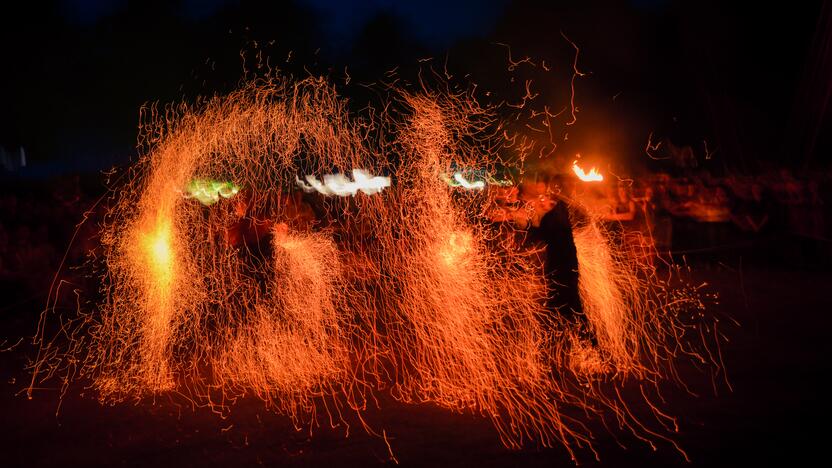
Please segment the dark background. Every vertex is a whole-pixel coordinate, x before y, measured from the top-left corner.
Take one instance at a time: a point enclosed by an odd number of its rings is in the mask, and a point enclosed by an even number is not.
[[[559,109],[567,98],[573,50],[561,35],[562,31],[581,48],[579,69],[587,74],[577,81],[578,119],[561,151],[569,157],[576,152],[597,153],[627,164],[645,164],[644,148],[649,135],[691,148],[701,159],[707,142],[715,170],[754,171],[768,163],[806,169],[829,164],[828,103],[832,86],[831,7],[816,1],[784,3],[757,2],[753,7],[724,2],[681,2],[657,0],[562,2],[502,1],[372,1],[350,2],[315,0],[256,2],[241,0],[126,1],[54,0],[6,3],[0,9],[0,91],[0,146],[13,153],[23,146],[29,167],[24,175],[96,170],[127,161],[135,151],[139,106],[149,102],[172,102],[232,90],[243,76],[242,52],[247,53],[249,70],[258,50],[275,66],[296,73],[311,72],[342,80],[345,68],[356,81],[372,82],[394,66],[406,69],[425,56],[448,62],[453,70],[489,84],[498,92],[509,83],[495,72],[506,68],[506,49],[496,43],[510,44],[515,59],[526,56],[546,61],[554,72],[536,82],[541,101]]]

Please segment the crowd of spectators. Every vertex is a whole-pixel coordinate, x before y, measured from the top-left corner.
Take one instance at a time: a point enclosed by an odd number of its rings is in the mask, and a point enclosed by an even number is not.
[[[750,258],[785,263],[792,266],[819,266],[832,259],[832,236],[830,230],[832,199],[832,173],[813,172],[797,175],[786,168],[753,175],[733,175],[717,177],[705,172],[673,177],[663,173],[654,173],[605,185],[602,198],[609,220],[620,222],[624,229],[649,234],[659,251],[670,252],[675,256],[716,257],[726,253],[745,254]]]

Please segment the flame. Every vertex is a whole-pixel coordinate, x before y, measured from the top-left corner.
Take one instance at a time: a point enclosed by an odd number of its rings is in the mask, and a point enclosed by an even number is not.
[[[174,247],[175,235],[170,217],[160,213],[155,219],[151,218],[145,221],[149,226],[140,228],[138,235],[138,243],[134,247],[133,265],[144,299],[141,309],[141,334],[142,378],[145,384],[156,390],[166,390],[172,388],[173,383],[168,360],[168,352],[171,341],[171,319],[175,315],[174,294],[176,283],[176,256]]]
[[[587,174],[578,164],[576,159],[572,164],[572,169],[579,179],[585,182],[599,182],[604,180],[603,175],[593,166]]]
[[[341,173],[324,175],[324,182],[322,183],[315,177],[311,175],[305,175],[306,183],[296,176],[296,182],[304,191],[309,192],[316,191],[324,195],[353,196],[359,191],[368,195],[379,193],[385,188],[390,187],[391,182],[389,177],[377,176],[372,176],[369,172],[359,169],[352,169],[353,181]]]
[[[172,281],[173,271],[173,256],[171,244],[171,228],[169,220],[159,220],[152,232],[144,235],[142,240],[144,249],[148,257],[148,265],[150,268],[152,277],[162,290],[167,291]]]
[[[438,253],[444,264],[450,267],[457,265],[464,260],[467,255],[473,251],[473,239],[471,233],[459,231],[460,232],[450,232],[446,241],[440,247]]]

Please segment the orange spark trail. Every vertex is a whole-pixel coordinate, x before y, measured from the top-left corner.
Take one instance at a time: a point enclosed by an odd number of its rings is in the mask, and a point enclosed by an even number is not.
[[[42,338],[31,387],[57,376],[91,381],[104,401],[115,402],[174,393],[223,413],[239,398],[253,394],[300,426],[314,427],[322,412],[332,421],[344,420],[344,407],[356,413],[366,430],[373,432],[360,413],[375,392],[388,392],[402,402],[427,402],[491,419],[504,445],[518,449],[528,442],[565,446],[574,459],[576,449],[592,447],[587,421],[565,416],[567,408],[590,419],[612,417],[644,439],[661,438],[634,416],[618,389],[633,380],[653,384],[676,378],[674,360],[683,357],[714,362],[712,355],[685,344],[690,331],[702,331],[682,315],[702,308],[697,292],[672,287],[640,253],[629,250],[592,213],[573,227],[580,268],[580,293],[595,346],[579,336],[555,311],[546,309],[547,287],[538,249],[522,244],[521,229],[491,222],[491,184],[447,175],[462,167],[493,175],[511,160],[521,161],[535,149],[533,140],[509,134],[499,108],[481,104],[467,92],[453,92],[450,87],[386,88],[386,102],[357,114],[348,113],[346,102],[325,79],[267,76],[223,97],[151,111],[142,122],[142,155],[111,204],[102,227],[101,300],[62,325],[55,339]],[[202,201],[191,193],[200,181],[225,181],[228,198],[210,186]],[[318,220],[294,196],[299,185],[318,203]],[[641,393],[661,422],[670,418],[651,393]],[[608,373],[613,392],[600,387],[597,375]],[[45,311],[38,336],[46,336],[47,320],[56,310]]]

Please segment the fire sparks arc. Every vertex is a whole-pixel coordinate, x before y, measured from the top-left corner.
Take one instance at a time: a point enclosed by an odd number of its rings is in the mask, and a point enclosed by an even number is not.
[[[576,414],[597,414],[606,408],[623,425],[649,438],[657,435],[624,410],[626,402],[594,385],[590,372],[614,368],[610,381],[616,393],[624,378],[655,384],[674,375],[673,361],[678,355],[712,355],[689,350],[678,342],[684,328],[677,309],[702,303],[695,295],[671,291],[644,259],[626,255],[596,216],[574,229],[588,329],[597,339],[597,346],[586,344],[547,302],[551,295],[537,249],[521,244],[512,225],[495,226],[488,216],[490,197],[480,195],[492,185],[505,185],[485,177],[439,176],[454,167],[495,167],[500,159],[499,133],[485,130],[496,121],[496,109],[482,106],[468,93],[399,90],[391,99],[404,110],[400,116],[370,113],[357,126],[334,87],[320,79],[275,78],[266,85],[257,82],[171,115],[158,115],[144,128],[154,145],[133,169],[134,180],[121,191],[102,229],[103,299],[91,310],[80,310],[67,350],[43,338],[30,391],[48,374],[87,377],[106,402],[176,391],[210,407],[253,393],[274,410],[313,427],[323,406],[334,421],[346,407],[360,414],[376,391],[389,391],[399,402],[431,402],[446,408],[490,417],[503,444],[517,449],[530,440],[572,448],[591,446],[592,437],[583,423],[563,415],[561,407],[573,405]],[[323,216],[346,221],[338,232],[291,225],[298,208],[285,193],[293,186],[322,195]],[[244,216],[251,223],[250,243],[232,234]],[[582,181],[603,181],[595,167],[586,173],[574,161],[573,170]],[[335,168],[372,168],[351,170],[352,179],[343,174],[293,176],[300,173],[324,173]],[[247,188],[243,203],[216,203],[241,191],[237,183]],[[235,183],[202,181],[199,174],[220,174]],[[376,157],[392,147],[399,157],[395,163]],[[475,191],[468,196],[456,196],[449,186]],[[184,198],[196,198],[211,210]]]

